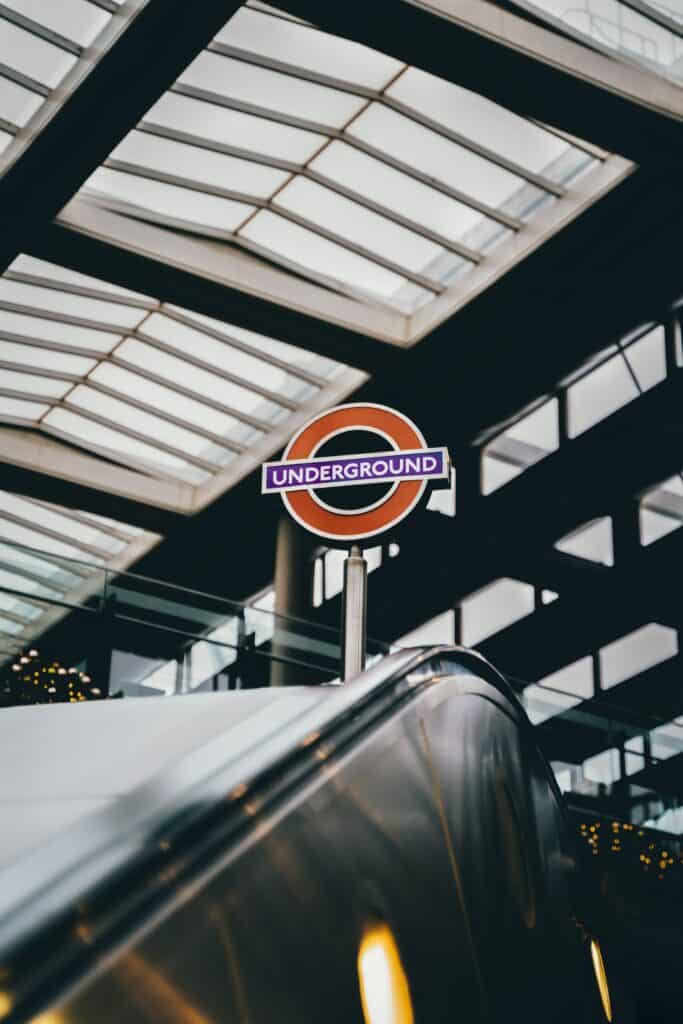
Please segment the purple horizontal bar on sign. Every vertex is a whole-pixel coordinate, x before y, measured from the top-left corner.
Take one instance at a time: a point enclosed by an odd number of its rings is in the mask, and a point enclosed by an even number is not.
[[[269,493],[317,488],[325,488],[418,479],[423,480],[448,478],[450,470],[447,448],[428,448],[409,451],[395,451],[349,456],[265,463],[262,468],[262,493]]]

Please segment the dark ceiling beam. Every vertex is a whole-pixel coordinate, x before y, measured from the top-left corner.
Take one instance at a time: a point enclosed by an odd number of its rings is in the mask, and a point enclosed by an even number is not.
[[[149,295],[157,299],[258,332],[338,360],[370,372],[379,372],[406,355],[398,348],[266,298],[257,298],[239,289],[194,273],[188,268],[173,266],[149,255],[142,255],[102,239],[78,232],[58,223],[51,223],[34,235],[28,251],[32,255]]]
[[[68,97],[39,135],[0,179],[0,269],[4,269],[17,253],[27,246],[34,232],[52,219],[76,192],[83,182],[109,155],[111,151],[218,31],[241,4],[236,0],[225,0],[221,4],[210,0],[148,0],[147,4],[74,92]]]
[[[537,727],[536,734],[548,759],[578,763],[610,747],[621,738],[639,735],[673,719],[683,713],[683,692],[680,687],[683,676],[683,655],[679,655],[636,675],[611,689],[601,693],[599,698],[585,701],[570,710],[545,721]]]
[[[553,551],[553,544],[568,532],[593,518],[617,512],[640,492],[678,472],[683,460],[683,373],[665,381],[488,496],[473,497],[468,507],[461,488],[458,493],[457,515],[452,519],[434,512],[418,512],[396,532],[402,549],[399,557],[389,560],[369,578],[369,635],[392,641],[440,612],[455,605],[459,599],[499,577],[510,576],[563,592],[584,593],[623,570],[628,579],[637,579],[638,567],[630,562],[611,568],[594,565]],[[320,617],[330,623],[338,621],[340,610],[338,597],[318,609]],[[397,595],[405,595],[405,601],[397,601]]]
[[[370,46],[479,93],[523,115],[545,122],[611,151],[645,164],[664,159],[680,160],[683,150],[680,103],[673,87],[663,88],[655,76],[622,61],[593,52],[580,44],[484,2],[469,4],[466,11],[448,0],[433,0],[428,5],[404,0],[376,0],[371,4],[320,4],[314,0],[279,0],[279,6],[329,31]],[[662,97],[653,103],[653,95],[661,89]],[[663,108],[668,103],[677,109],[670,113]]]
[[[650,622],[657,622],[677,628],[683,620],[683,614],[678,597],[680,589],[680,566],[683,562],[683,530],[679,530],[641,549],[623,566],[616,565],[600,582],[581,593],[560,598],[477,645],[496,667],[514,680],[518,689],[525,683],[537,682],[559,669]]]

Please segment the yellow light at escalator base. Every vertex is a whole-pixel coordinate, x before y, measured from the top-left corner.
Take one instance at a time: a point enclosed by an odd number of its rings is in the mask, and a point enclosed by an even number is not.
[[[606,971],[599,943],[593,939],[590,944],[591,956],[594,971],[604,1013],[607,1020],[611,1024],[612,1020],[612,1011],[610,994]]]
[[[393,933],[386,924],[376,924],[366,929],[360,944],[357,961],[361,999],[365,1024],[414,1024],[414,1016],[408,982]]]

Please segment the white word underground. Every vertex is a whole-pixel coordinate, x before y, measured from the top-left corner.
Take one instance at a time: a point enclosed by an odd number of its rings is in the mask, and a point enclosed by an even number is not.
[[[377,483],[415,479],[437,479],[447,477],[449,472],[447,450],[442,448],[401,451],[305,460],[267,463],[263,466],[262,481],[262,492],[283,491]]]

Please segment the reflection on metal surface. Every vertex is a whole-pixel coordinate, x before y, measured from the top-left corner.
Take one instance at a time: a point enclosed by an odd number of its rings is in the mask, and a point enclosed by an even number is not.
[[[0,991],[0,1020],[1,1020],[8,1016],[12,1009],[13,1002],[8,992]]]
[[[590,944],[591,958],[604,1013],[608,1022],[612,1022],[612,1012],[611,1001],[606,972],[600,946],[597,940],[592,939]]]
[[[246,991],[240,968],[236,947],[227,922],[226,917],[216,905],[209,910],[209,917],[218,934],[220,943],[225,953],[235,998],[238,1015],[238,1024],[248,1024],[249,1018],[249,1012]]]
[[[487,998],[474,942],[470,917],[466,901],[464,884],[452,840],[437,768],[433,758],[425,721],[422,717],[419,723],[426,755],[434,795],[442,831],[446,846],[464,923],[472,956],[472,962],[476,975],[482,1010],[486,1017]]]
[[[49,1010],[44,1013],[32,1019],[30,1024],[68,1024],[68,1019],[60,1010]]]
[[[366,930],[360,944],[357,961],[361,999],[365,1024],[413,1024],[414,1016],[408,982],[393,933],[386,924],[376,924]]]
[[[213,1024],[213,1022],[190,1003],[179,990],[141,956],[134,952],[127,952],[116,965],[115,974],[130,999],[139,1005],[148,1019],[167,1022],[171,1024]]]
[[[531,865],[528,857],[517,810],[514,800],[504,777],[499,772],[496,782],[495,794],[499,821],[505,853],[505,861],[510,877],[510,890],[518,906],[521,917],[526,927],[530,929],[536,925],[536,897]]]

